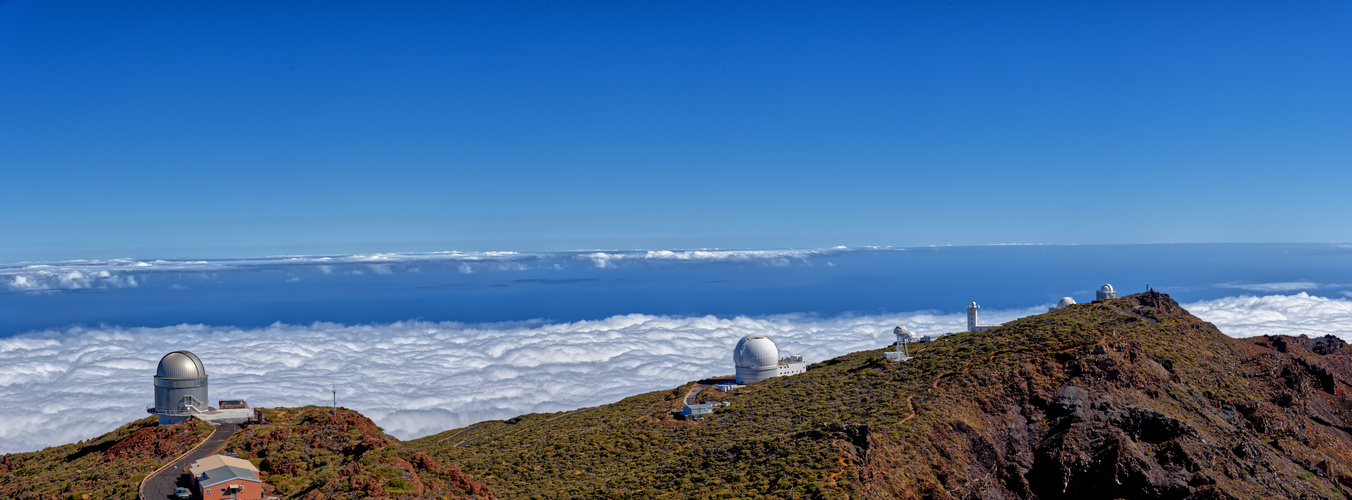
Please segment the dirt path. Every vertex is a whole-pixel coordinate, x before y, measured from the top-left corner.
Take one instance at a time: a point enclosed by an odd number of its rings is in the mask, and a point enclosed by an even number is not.
[[[1158,323],[1156,320],[1128,311],[1124,310],[1112,305],[1106,306],[1116,311],[1148,322],[1151,328],[1156,327]]]
[[[196,447],[176,459],[168,465],[149,476],[142,482],[139,494],[141,500],[156,500],[172,498],[173,489],[179,486],[190,487],[190,481],[187,477],[185,470],[191,463],[214,454],[224,446],[225,442],[237,432],[240,427],[236,424],[222,424],[214,430],[209,437]]]
[[[933,379],[929,385],[931,391],[937,390],[940,382],[944,379],[957,374],[967,372],[975,367],[989,364],[1000,356],[1019,353],[1039,353],[1035,351],[1022,349],[1007,349],[994,352],[986,356],[984,360],[968,362],[958,369],[940,374]],[[905,398],[911,413],[898,423],[905,423],[916,416],[916,412],[912,403],[914,393]],[[1044,353],[1060,354],[1085,347],[1093,344],[1080,344],[1052,351],[1045,351]],[[1154,327],[1155,321],[1147,318],[1124,311],[1119,311],[1151,322]]]
[[[915,394],[907,395],[906,402],[910,411],[910,414],[901,420],[899,423],[904,423],[915,417],[917,414],[912,403],[912,400]]]
[[[438,441],[439,442],[444,442],[456,437],[472,431],[487,424],[487,422],[480,422],[467,427],[457,432]]]

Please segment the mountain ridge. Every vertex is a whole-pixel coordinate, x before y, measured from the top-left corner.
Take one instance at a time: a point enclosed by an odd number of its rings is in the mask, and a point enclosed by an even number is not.
[[[1016,320],[987,332],[959,334],[915,347],[912,360],[899,364],[882,361],[882,349],[852,353],[812,365],[805,374],[767,380],[729,393],[701,393],[701,398],[731,403],[702,422],[677,422],[664,418],[690,385],[641,395],[567,416],[526,415],[515,419],[532,427],[488,422],[410,441],[409,445],[462,468],[502,494],[514,497],[581,498],[591,490],[650,497],[839,498],[1236,498],[1271,497],[1344,498],[1352,494],[1352,440],[1347,392],[1352,376],[1344,343],[1336,338],[1266,337],[1235,339],[1188,313],[1165,294],[1150,292],[1084,304]]]
[[[988,499],[1147,498],[1352,498],[1352,359],[1345,343],[1335,337],[1262,336],[1236,340],[1186,311],[1166,295],[1150,292],[1083,304],[1019,319],[985,332],[961,333],[912,347],[913,360],[899,363],[882,360],[884,348],[847,354],[811,365],[805,374],[769,379],[730,392],[702,391],[697,400],[729,402],[701,422],[672,419],[693,384],[636,395],[608,405],[479,423],[402,443],[355,412],[315,407],[267,409],[273,427],[255,426],[233,437],[226,448],[254,461],[284,499],[364,496],[504,498],[811,498]],[[137,422],[92,442],[102,452],[156,449],[155,440],[128,440],[131,434],[200,432],[173,427],[147,431]],[[44,463],[79,453],[77,444],[0,458],[0,492],[28,462]],[[50,484],[59,477],[30,474],[19,479],[50,493],[30,498],[69,498],[72,493]],[[94,491],[93,498],[117,497]]]

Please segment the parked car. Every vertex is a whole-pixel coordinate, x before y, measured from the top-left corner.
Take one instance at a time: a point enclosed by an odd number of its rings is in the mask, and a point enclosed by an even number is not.
[[[173,494],[175,498],[182,499],[191,499],[191,494],[189,490],[182,487],[178,487],[173,490]]]

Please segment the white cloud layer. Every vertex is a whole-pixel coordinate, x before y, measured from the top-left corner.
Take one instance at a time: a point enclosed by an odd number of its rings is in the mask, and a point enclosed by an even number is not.
[[[918,334],[953,332],[965,328],[965,315],[921,312],[897,315],[820,317],[809,315],[782,315],[753,318],[673,317],[632,314],[598,320],[556,324],[524,323],[481,325],[417,322],[354,326],[325,323],[302,326],[277,324],[255,330],[188,325],[160,328],[74,328],[36,333],[0,340],[0,452],[26,451],[92,437],[145,414],[144,407],[152,402],[152,378],[160,356],[182,348],[200,355],[208,371],[211,399],[242,398],[259,407],[328,404],[330,383],[338,385],[340,405],[361,411],[398,438],[412,438],[481,421],[532,412],[557,411],[612,402],[637,393],[670,388],[694,379],[733,372],[730,349],[746,334],[768,334],[787,352],[803,354],[812,362],[863,349],[879,348],[893,341],[892,327],[902,323]],[[1046,308],[992,312],[982,318],[1002,322]]]
[[[327,275],[341,270],[348,273],[385,275],[397,272],[418,272],[417,264],[447,264],[465,274],[482,270],[503,271],[524,271],[536,269],[560,269],[577,263],[587,267],[610,268],[628,265],[669,265],[681,263],[722,262],[755,263],[776,266],[805,264],[810,257],[864,250],[868,251],[895,250],[887,247],[865,247],[851,250],[844,246],[825,249],[784,250],[675,250],[593,251],[538,253],[504,252],[459,252],[385,253],[346,255],[286,256],[240,259],[200,260],[156,260],[144,261],[133,259],[85,260],[41,263],[0,264],[0,284],[13,291],[35,293],[96,288],[125,288],[138,286],[137,276],[168,273],[205,273],[267,269],[308,268]]]
[[[664,250],[609,252],[595,252],[579,254],[574,258],[591,261],[595,267],[601,268],[614,267],[617,263],[625,261],[674,262],[759,262],[777,266],[788,266],[795,262],[804,263],[808,257],[834,254],[849,251],[847,247],[840,246],[826,249],[780,250],[685,250],[678,251]]]
[[[1234,337],[1246,337],[1270,334],[1321,336],[1332,334],[1347,341],[1352,341],[1352,300],[1314,296],[1302,292],[1292,295],[1247,296],[1229,297],[1183,305],[1193,314],[1216,325],[1223,332]]]
[[[1291,281],[1289,282],[1253,283],[1223,283],[1215,286],[1222,288],[1229,288],[1262,293],[1279,293],[1318,289],[1329,285],[1307,281]]]
[[[74,328],[34,333],[0,340],[0,452],[26,451],[92,437],[141,416],[152,399],[152,379],[158,359],[167,352],[187,348],[202,357],[210,377],[211,399],[243,398],[258,406],[327,405],[330,384],[338,385],[340,405],[361,411],[398,438],[412,438],[488,419],[506,418],[528,412],[558,411],[612,402],[632,394],[669,388],[694,379],[733,372],[730,353],[737,340],[748,334],[770,334],[786,353],[803,353],[811,363],[853,351],[883,347],[892,341],[891,327],[901,323],[920,335],[962,330],[966,315],[923,312],[888,315],[821,317],[806,314],[732,318],[623,315],[600,320],[550,324],[536,322],[474,325],[456,323],[406,322],[377,325],[316,324],[304,326],[278,324],[254,329],[185,325],[161,328]],[[1269,334],[1335,335],[1352,341],[1352,300],[1324,298],[1301,293],[1287,296],[1234,297],[1183,305],[1235,337]],[[982,322],[1000,322],[1047,310],[1043,305],[1021,310],[988,311]]]

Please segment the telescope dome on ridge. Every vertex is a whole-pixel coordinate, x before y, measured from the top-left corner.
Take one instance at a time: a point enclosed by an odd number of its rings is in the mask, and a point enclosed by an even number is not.
[[[806,364],[801,355],[781,356],[777,343],[765,335],[751,334],[741,339],[734,349],[733,356],[736,371],[735,380],[736,384],[745,384],[779,376],[792,375],[806,371]]]
[[[154,388],[155,404],[146,410],[158,416],[160,425],[178,423],[198,413],[208,410],[208,378],[202,361],[194,354],[188,351],[175,351],[167,354],[161,359],[154,377]]]
[[[761,335],[750,335],[740,340],[734,351],[734,361],[737,368],[772,368],[778,366],[779,356],[779,350],[777,344],[767,336]]]
[[[201,359],[189,351],[176,351],[167,354],[162,358],[158,366],[156,377],[163,378],[199,378],[207,376]]]

